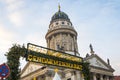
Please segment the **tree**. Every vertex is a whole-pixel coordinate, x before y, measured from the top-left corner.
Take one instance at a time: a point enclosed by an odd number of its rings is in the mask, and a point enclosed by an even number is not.
[[[25,54],[27,50],[24,45],[22,46],[15,44],[9,49],[9,53],[8,51],[6,55],[7,57],[7,65],[9,66],[10,70],[10,76],[6,79],[11,80],[19,80],[20,78],[20,67],[19,69],[20,63],[20,57],[24,57]]]

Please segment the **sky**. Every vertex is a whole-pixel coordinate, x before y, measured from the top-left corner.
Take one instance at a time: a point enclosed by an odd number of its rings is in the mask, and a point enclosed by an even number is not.
[[[78,34],[77,39],[79,51],[81,57],[85,57],[87,53],[90,53],[89,45],[92,44],[94,49],[95,53],[96,54],[101,57],[104,61],[107,61],[108,57],[110,59],[110,63],[111,65],[115,70],[114,74],[116,75],[120,75],[120,24],[120,0],[58,0],[60,1],[54,0],[0,0],[0,64],[5,63],[7,60],[4,54],[8,53],[10,46],[11,48],[13,44],[18,44],[22,45],[25,44],[25,46],[30,42],[38,45],[46,47],[46,43],[45,36],[47,32],[50,22],[51,18],[58,10],[58,3],[60,3],[61,7],[61,11],[65,12],[69,17],[74,27]],[[21,66],[22,68],[26,64],[25,59],[21,59]]]

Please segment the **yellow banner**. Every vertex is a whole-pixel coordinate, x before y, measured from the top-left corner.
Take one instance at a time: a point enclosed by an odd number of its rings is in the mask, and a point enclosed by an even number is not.
[[[39,63],[51,65],[56,66],[69,68],[73,69],[82,70],[82,65],[81,64],[77,64],[63,61],[53,59],[41,57],[29,54],[28,55],[27,60],[30,61]]]
[[[39,53],[48,55],[60,58],[64,58],[65,59],[74,61],[78,62],[82,62],[82,58],[77,56],[70,55],[70,54],[57,51],[49,49],[39,46],[29,43],[28,46],[28,50],[34,51]]]

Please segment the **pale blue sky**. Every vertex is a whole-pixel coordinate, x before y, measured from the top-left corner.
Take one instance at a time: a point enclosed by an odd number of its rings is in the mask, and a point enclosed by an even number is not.
[[[115,70],[116,70],[114,74],[116,75],[120,75],[120,24],[120,0],[60,0],[61,8],[61,10],[65,12],[69,17],[74,26],[74,27],[78,33],[78,42],[79,52],[82,57],[84,57],[87,53],[91,52],[89,50],[89,44],[91,43],[93,46],[95,53],[101,57],[101,58],[106,61],[108,57],[112,66]],[[45,35],[49,26],[50,21],[53,14],[58,11],[58,1],[56,0],[0,0],[0,65],[4,62],[6,62],[6,58],[4,55],[8,50],[14,43],[21,44],[25,44],[25,45],[29,42],[39,45],[43,46],[47,46],[46,45]],[[20,64],[23,66],[23,63]]]

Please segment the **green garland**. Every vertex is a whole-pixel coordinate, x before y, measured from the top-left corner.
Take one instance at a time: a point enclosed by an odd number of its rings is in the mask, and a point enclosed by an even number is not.
[[[83,66],[83,68],[82,72],[85,80],[90,80],[90,74],[89,63],[85,62],[84,62],[82,66]]]
[[[10,76],[6,79],[9,80],[19,80],[20,78],[20,71],[21,71],[19,67],[20,65],[20,64],[19,60],[22,55],[23,57],[26,51],[25,46],[24,48],[24,44],[22,47],[19,45],[14,44],[9,50],[9,52],[6,52],[8,53],[4,55],[7,57],[7,65],[9,66],[10,70]]]

